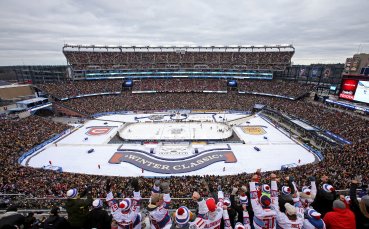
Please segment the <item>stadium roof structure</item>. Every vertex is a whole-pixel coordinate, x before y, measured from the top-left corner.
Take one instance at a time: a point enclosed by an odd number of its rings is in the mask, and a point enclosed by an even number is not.
[[[175,46],[165,45],[154,46],[146,45],[135,45],[131,46],[123,45],[116,46],[112,45],[98,45],[82,44],[78,45],[74,44],[64,44],[63,51],[88,51],[92,49],[94,51],[98,51],[102,50],[111,51],[135,51],[139,52],[140,51],[219,51],[239,52],[246,51],[255,51],[253,50],[262,51],[273,51],[271,50],[280,51],[296,51],[292,44],[286,44],[276,45],[278,44],[270,45],[213,45],[215,46],[207,45],[202,46],[188,45]]]

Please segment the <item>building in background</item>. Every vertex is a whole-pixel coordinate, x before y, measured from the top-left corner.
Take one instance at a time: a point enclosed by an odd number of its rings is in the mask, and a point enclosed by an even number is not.
[[[346,61],[344,69],[344,73],[347,74],[363,74],[368,75],[369,73],[369,54],[362,53],[360,54],[356,54],[352,56],[354,57],[347,58]]]
[[[67,66],[64,65],[58,66],[40,65],[37,65],[33,66],[14,66],[13,69],[14,73],[15,71],[16,78],[18,82],[19,83],[38,84],[62,81],[67,80],[68,76]]]

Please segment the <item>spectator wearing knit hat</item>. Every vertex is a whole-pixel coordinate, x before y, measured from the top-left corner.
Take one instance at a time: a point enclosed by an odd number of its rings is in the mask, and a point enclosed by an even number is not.
[[[140,191],[140,186],[137,178],[131,179],[131,185],[134,189],[133,194],[133,198],[125,198],[119,202],[115,199],[113,193],[111,189],[111,183],[110,179],[107,180],[106,185],[106,190],[107,194],[106,199],[107,203],[110,208],[112,216],[118,225],[118,229],[131,228],[137,229],[141,229],[141,225],[142,225],[141,221],[142,217],[140,211],[140,202],[142,198]]]
[[[294,178],[289,177],[285,180],[288,180],[291,187],[292,187],[293,193],[291,193],[290,187],[286,186],[282,187],[281,195],[283,202],[283,210],[280,208],[279,197],[273,190],[277,190],[278,186],[277,185],[277,180],[274,174],[271,175],[272,204],[273,208],[276,212],[276,217],[278,228],[301,228],[303,224],[304,218],[304,214],[303,216],[304,211],[303,207],[300,205],[296,207],[292,205],[293,203],[292,198],[291,194],[295,194],[295,190],[292,183]],[[292,202],[292,204],[290,203],[288,202]]]
[[[351,210],[346,207],[345,203],[340,200],[335,200],[333,203],[333,211],[329,212],[325,215],[323,219],[326,225],[326,229],[355,229],[356,227],[355,215],[354,214]]]
[[[241,186],[240,190],[239,188],[233,187],[230,197],[231,207],[237,214],[237,220],[233,219],[232,218],[233,211],[228,210],[232,227],[235,227],[236,222],[240,222],[242,224],[252,224],[252,220],[253,214],[251,206],[249,203],[249,194],[246,186]],[[239,193],[239,203],[236,202],[236,195],[238,191]]]
[[[102,200],[98,199],[95,199],[92,204],[93,208],[87,215],[87,216],[85,227],[86,228],[107,229],[110,229],[111,225],[111,220],[113,219],[109,215],[103,208],[103,204]]]
[[[331,184],[332,182],[328,180],[328,176],[322,176],[321,179],[321,185],[317,184],[317,193],[315,197],[314,202],[310,205],[324,217],[327,212],[332,211],[332,205],[337,196],[335,189]]]
[[[92,193],[91,195],[92,188],[88,185],[83,192],[79,195],[78,196],[78,192],[76,188],[71,189],[67,191],[67,196],[68,198],[65,203],[65,208],[68,214],[68,220],[70,223],[72,228],[82,228],[85,223],[87,215],[89,211],[89,206],[91,206],[92,200]],[[87,199],[80,199],[85,196],[87,196]]]
[[[274,186],[270,193],[270,187],[266,185],[261,185],[261,193],[258,193],[256,186],[256,182],[260,180],[260,176],[256,174],[252,178],[250,184],[249,182],[250,188],[250,195],[252,208],[254,213],[254,217],[253,222],[254,228],[258,229],[263,228],[274,229],[276,225],[276,214],[277,214],[275,210],[271,209],[271,200],[269,196],[273,196],[278,195],[278,188]],[[272,173],[270,177],[272,180],[276,180],[276,175]]]
[[[157,182],[156,180],[152,189],[152,194],[150,198],[150,203],[148,206],[149,215],[151,227],[153,229],[166,228],[170,228],[172,225],[172,223],[168,210],[170,206],[171,199],[170,194],[170,190],[169,183],[165,182],[161,183],[158,179]],[[160,193],[160,189],[162,192],[164,193]]]
[[[368,229],[369,227],[369,195],[366,195],[361,198],[360,203],[358,200],[356,194],[357,187],[358,185],[358,181],[356,180],[352,180],[350,190],[350,209],[354,212],[355,216],[357,229]]]
[[[321,217],[321,214],[311,208],[305,210],[305,217],[304,221],[303,228],[308,229],[325,229],[326,227],[324,222]]]
[[[194,192],[192,196],[192,199],[198,203],[199,210],[198,213],[198,217],[203,219],[205,223],[205,227],[209,229],[219,228],[221,224],[221,221],[223,217],[223,207],[224,195],[222,191],[221,191],[218,186],[218,202],[217,204],[214,198],[208,198],[206,201],[203,197],[202,198],[198,192]]]
[[[196,215],[191,212],[187,207],[183,206],[180,206],[173,214],[173,222],[171,227],[169,228],[174,229],[175,229],[179,228],[184,229],[192,228],[201,229],[205,227],[205,221],[201,218],[196,217]]]

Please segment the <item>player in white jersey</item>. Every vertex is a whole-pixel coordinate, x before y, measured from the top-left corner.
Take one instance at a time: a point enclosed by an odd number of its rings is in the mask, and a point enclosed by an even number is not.
[[[271,174],[271,193],[272,205],[272,209],[276,211],[277,228],[288,229],[294,228],[301,229],[304,221],[304,209],[301,207],[296,207],[290,204],[291,203],[285,203],[284,205],[285,209],[285,213],[280,211],[278,194],[277,192],[278,188],[275,174]]]
[[[252,181],[249,183],[250,187],[250,193],[251,203],[254,214],[253,222],[254,228],[259,229],[276,229],[276,211],[270,208],[271,200],[269,196],[278,194],[277,190],[272,190],[272,194],[267,192],[271,189],[266,185],[262,186],[261,190],[257,190],[256,183],[259,179],[259,176],[255,174],[252,178]]]
[[[160,181],[156,181],[152,190],[152,194],[150,199],[150,203],[148,206],[149,216],[151,227],[151,229],[159,229],[163,228],[168,229],[171,227],[172,223],[171,217],[170,217],[168,209],[169,209],[171,200],[169,188],[169,183],[165,182],[160,185]],[[160,194],[160,187],[161,187],[163,194]]]
[[[134,188],[134,193],[133,191],[134,197],[132,198],[126,198],[122,201],[118,203],[118,201],[114,199],[113,192],[112,194],[110,180],[107,181],[106,189],[108,193],[106,197],[107,204],[110,208],[113,219],[118,223],[118,229],[141,229],[141,224],[140,203],[141,197],[139,189],[138,180],[134,179],[131,184]]]

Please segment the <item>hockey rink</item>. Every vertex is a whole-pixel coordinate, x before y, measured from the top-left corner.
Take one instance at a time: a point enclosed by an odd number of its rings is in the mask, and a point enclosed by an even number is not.
[[[47,145],[22,161],[23,165],[41,168],[50,164],[61,167],[64,172],[69,172],[102,175],[125,176],[216,175],[228,175],[246,172],[250,173],[261,167],[262,171],[279,170],[282,165],[291,164],[301,165],[314,162],[315,158],[313,154],[289,137],[287,133],[282,132],[258,115],[251,115],[240,113],[193,113],[182,115],[162,112],[150,114],[135,114],[131,113],[103,116],[87,122],[82,126],[52,143]],[[108,144],[116,135],[127,140],[131,139],[135,141],[117,144]],[[229,140],[232,134],[237,136],[237,141]],[[181,141],[188,138],[192,141]],[[164,144],[161,140],[167,140]],[[260,151],[255,150],[256,146]]]

